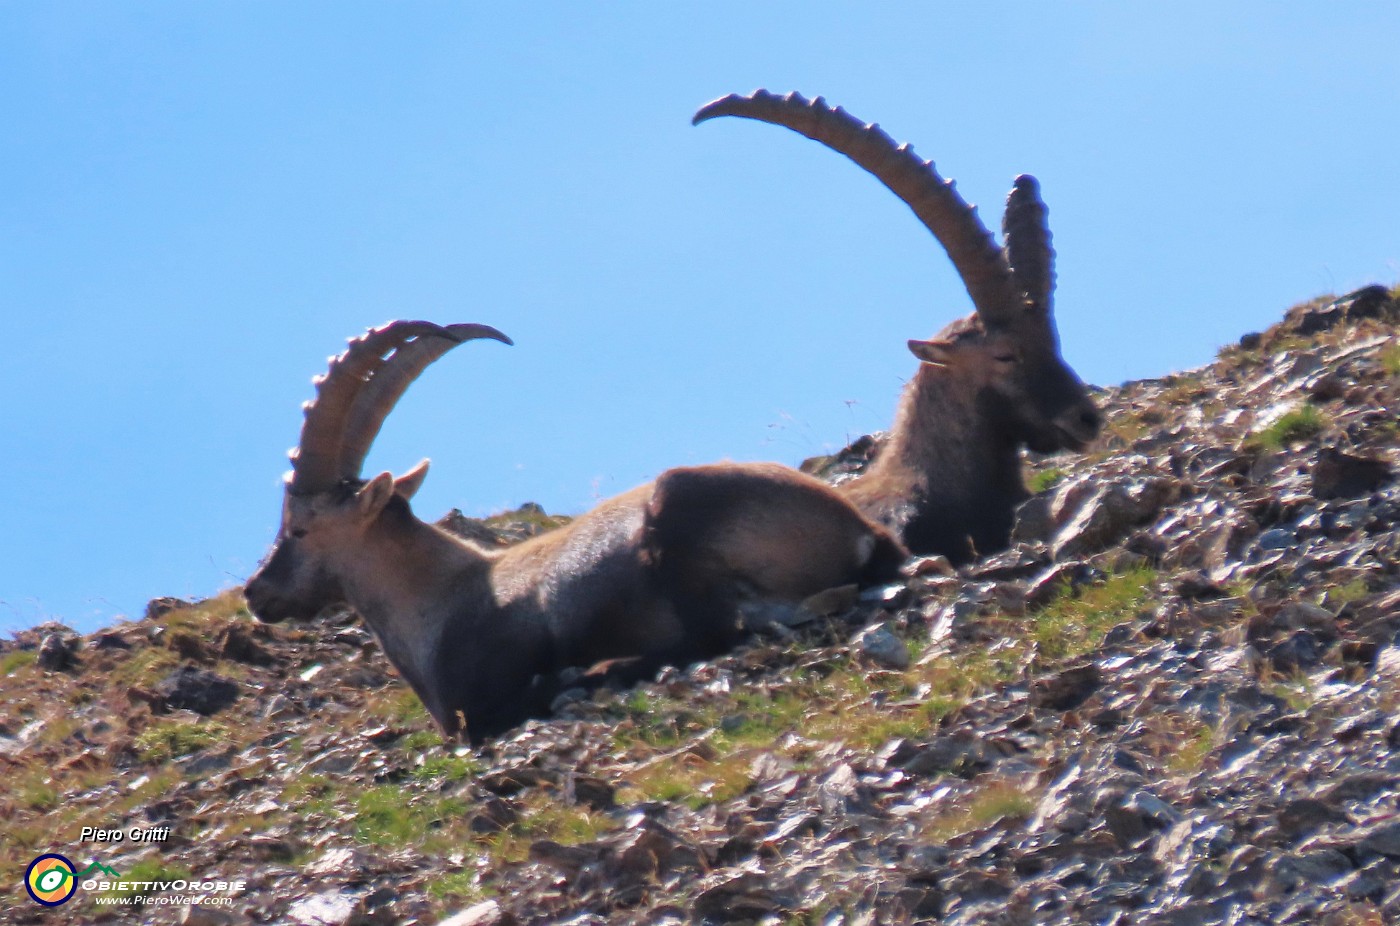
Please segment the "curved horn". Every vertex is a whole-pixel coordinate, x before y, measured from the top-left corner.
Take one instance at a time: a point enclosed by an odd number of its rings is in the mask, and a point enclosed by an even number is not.
[[[350,339],[346,352],[331,359],[326,373],[315,378],[316,396],[304,405],[304,421],[298,447],[291,452],[292,472],[288,487],[290,491],[307,494],[326,490],[336,484],[340,477],[338,466],[345,428],[354,400],[374,372],[383,364],[385,356],[413,337],[438,330],[439,326],[426,322],[398,321],[369,331],[357,338]]]
[[[343,444],[340,451],[338,470],[339,478],[353,478],[359,475],[363,463],[387,416],[412,382],[433,362],[457,345],[474,339],[489,338],[511,345],[512,340],[497,329],[483,324],[453,324],[428,334],[421,335],[399,347],[355,398],[344,432]]]
[[[832,109],[821,96],[809,101],[795,91],[784,98],[760,89],[747,98],[734,94],[706,104],[693,116],[693,125],[720,116],[733,115],[787,127],[844,155],[873,175],[905,203],[944,247],[967,288],[978,313],[993,324],[1005,318],[1025,302],[1012,281],[1006,258],[972,208],[956,191],[952,182],[942,179],[931,162],[918,158],[909,145],[898,145],[875,124],[863,124],[839,107]]]
[[[1054,252],[1047,220],[1047,210],[1040,196],[1038,182],[1030,174],[1017,177],[1008,198],[1002,222],[1005,253],[1017,286],[1033,306],[1046,313],[1052,312],[1052,297],[1055,281]]]

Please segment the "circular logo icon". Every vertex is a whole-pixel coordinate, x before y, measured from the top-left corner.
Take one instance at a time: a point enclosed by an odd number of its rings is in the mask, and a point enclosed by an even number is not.
[[[58,906],[69,900],[77,890],[77,882],[74,865],[66,857],[56,854],[45,854],[34,859],[27,868],[25,878],[25,886],[31,898],[36,902],[45,906]]]

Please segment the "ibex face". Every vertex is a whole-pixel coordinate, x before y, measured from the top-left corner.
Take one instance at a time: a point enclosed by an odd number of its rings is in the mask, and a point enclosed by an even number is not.
[[[386,472],[366,483],[345,482],[328,491],[307,495],[285,492],[280,530],[270,553],[246,584],[245,596],[253,613],[264,622],[274,623],[289,619],[309,619],[327,608],[346,604],[346,596],[340,577],[355,566],[347,560],[347,552],[357,549],[369,533],[385,529],[378,525],[393,494],[406,501],[419,489],[429,465],[425,460],[411,472],[396,479]]]
[[[1052,319],[1028,308],[1014,325],[986,327],[975,314],[952,324],[932,340],[909,340],[910,351],[923,362],[918,376],[925,378],[945,377],[976,395],[975,403],[996,431],[1015,444],[1024,444],[1042,455],[1062,450],[1080,450],[1095,438],[1101,425],[1100,415],[1081,380],[1060,356]]]

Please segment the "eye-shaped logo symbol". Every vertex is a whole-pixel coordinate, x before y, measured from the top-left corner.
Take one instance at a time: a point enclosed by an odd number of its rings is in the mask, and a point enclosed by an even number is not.
[[[31,898],[39,904],[52,907],[61,905],[70,899],[78,888],[74,864],[64,856],[56,854],[45,854],[34,859],[27,868],[25,878],[25,887]]]

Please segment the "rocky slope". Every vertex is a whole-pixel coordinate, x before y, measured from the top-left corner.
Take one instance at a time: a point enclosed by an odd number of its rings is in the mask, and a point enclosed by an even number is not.
[[[838,589],[796,608],[750,614],[768,628],[745,649],[626,692],[567,693],[555,717],[477,752],[444,746],[352,614],[298,627],[257,625],[234,592],[200,604],[157,600],[145,618],[84,637],[49,625],[0,643],[0,857],[13,887],[0,896],[0,920],[24,924],[53,917],[20,887],[28,861],[46,851],[106,864],[129,880],[246,880],[229,907],[157,905],[106,906],[84,889],[59,914],[71,922],[316,923],[543,923],[1358,924],[1400,923],[1400,490],[1392,478],[1400,458],[1400,306],[1374,287],[1341,300],[1315,299],[1199,370],[1104,391],[1108,435],[1088,454],[1029,462],[1039,494],[1021,510],[1015,548],[955,573],[937,558],[911,564],[909,581],[863,594]],[[451,517],[453,528],[505,543],[552,523],[534,508],[486,523]],[[163,842],[82,843],[81,827],[171,829]],[[860,466],[877,439],[812,465],[835,476]]]

